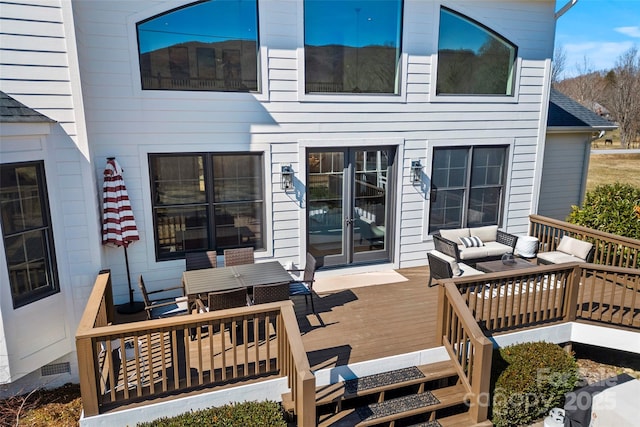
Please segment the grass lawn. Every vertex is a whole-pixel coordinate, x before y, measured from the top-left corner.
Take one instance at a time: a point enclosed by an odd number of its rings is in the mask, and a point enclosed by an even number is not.
[[[593,190],[597,185],[608,184],[612,184],[618,182],[631,185],[640,188],[640,154],[592,154],[590,157],[589,171],[587,177],[587,191]]]

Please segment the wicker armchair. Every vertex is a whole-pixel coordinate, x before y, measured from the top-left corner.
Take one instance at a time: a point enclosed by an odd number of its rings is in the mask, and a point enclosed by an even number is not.
[[[217,253],[214,251],[201,251],[199,252],[190,252],[185,254],[186,269],[187,271],[194,270],[212,268],[217,268]]]
[[[246,264],[254,264],[254,247],[246,247],[244,248],[228,249],[224,250],[224,258],[225,266],[230,266]]]

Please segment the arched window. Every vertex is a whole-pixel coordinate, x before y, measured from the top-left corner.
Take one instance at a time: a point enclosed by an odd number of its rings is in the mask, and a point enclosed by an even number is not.
[[[151,90],[244,91],[258,91],[258,33],[257,0],[225,0],[200,2],[176,9],[148,19],[137,24],[137,30],[142,90]]]
[[[437,78],[436,93],[440,95],[513,95],[515,68],[515,60],[517,56],[517,47],[505,38],[480,24],[449,9],[442,7],[440,14]]]

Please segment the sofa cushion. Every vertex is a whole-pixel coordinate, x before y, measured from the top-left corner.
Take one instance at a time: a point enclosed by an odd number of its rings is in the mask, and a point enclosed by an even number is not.
[[[447,229],[439,230],[441,237],[454,242],[458,242],[460,237],[470,237],[469,228],[461,228],[459,229]]]
[[[584,262],[585,260],[569,254],[563,252],[557,251],[538,253],[537,256],[539,262],[542,261],[542,262],[556,264],[572,262]]]
[[[492,226],[487,226],[470,228],[469,231],[471,236],[476,236],[480,238],[484,242],[491,242],[496,241],[497,237],[497,233],[498,227],[497,225],[490,225]]]
[[[488,242],[484,244],[487,250],[487,256],[495,256],[502,255],[506,253],[513,253],[513,248],[507,245],[493,241],[494,242]]]
[[[472,235],[468,237],[460,237],[459,239],[462,244],[463,244],[465,248],[475,247],[479,247],[484,246],[484,244],[482,240],[477,236]]]
[[[473,247],[467,248],[459,246],[459,255],[461,260],[477,260],[481,258],[492,257],[500,256],[505,253],[512,253],[514,249],[509,246],[493,241],[495,242],[486,242],[484,246],[480,247]]]
[[[463,247],[460,249],[459,256],[461,260],[475,260],[479,258],[484,258],[488,256],[488,246],[484,246],[480,247],[471,247],[467,248]]]
[[[475,269],[463,263],[459,263],[460,270],[461,272],[460,277],[465,277],[484,274],[483,272]]]
[[[563,236],[556,250],[579,258],[584,262],[593,246],[591,243],[583,241],[567,236]]]

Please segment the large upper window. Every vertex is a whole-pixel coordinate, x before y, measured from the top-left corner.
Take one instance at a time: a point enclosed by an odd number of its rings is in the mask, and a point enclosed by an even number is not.
[[[304,7],[305,69],[305,93],[357,93],[396,94],[398,90],[398,77],[401,46],[402,22],[402,0],[369,0],[347,1],[323,0],[305,0]]]
[[[0,208],[3,237],[9,276],[9,282],[14,309],[58,292],[59,288],[55,258],[52,227],[50,222],[48,198],[44,174],[44,166],[42,162],[7,164],[0,166]]]
[[[264,248],[263,156],[259,154],[154,154],[149,156],[152,202],[155,232],[156,255],[158,260],[181,258],[186,252],[202,250],[216,250],[220,253],[226,248],[245,247]]]
[[[234,91],[258,91],[258,25],[256,0],[225,0],[200,2],[167,12],[137,24],[138,41],[142,89],[163,90]]]
[[[478,23],[442,6],[440,14],[440,23],[438,49],[437,86],[436,93],[440,95],[513,95],[515,67],[515,60],[517,56],[517,47],[506,39]]]
[[[431,202],[429,220],[429,232],[432,233],[440,229],[483,226],[500,224],[504,201],[507,146],[482,146],[474,147],[435,148],[433,154],[433,163],[431,179]]]

